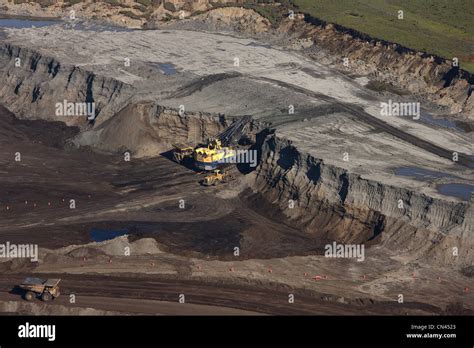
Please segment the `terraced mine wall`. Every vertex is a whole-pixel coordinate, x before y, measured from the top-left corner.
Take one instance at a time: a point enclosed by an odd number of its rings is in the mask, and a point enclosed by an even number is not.
[[[133,87],[115,79],[97,75],[92,72],[75,66],[65,65],[53,58],[41,54],[27,48],[15,46],[5,43],[0,48],[0,77],[3,83],[0,87],[0,101],[20,118],[37,118],[62,121],[69,125],[87,126],[87,118],[56,116],[55,104],[63,101],[95,103],[96,122],[101,123],[122,109],[135,93]]]
[[[461,112],[470,120],[474,120],[474,99],[471,94],[474,87],[474,75],[458,67],[454,67],[451,61],[435,55],[412,50],[401,45],[374,38],[360,32],[334,24],[327,23],[307,14],[302,18],[292,20],[286,19],[280,24],[278,31],[299,39],[310,39],[316,46],[325,50],[331,55],[334,63],[340,64],[343,57],[348,57],[350,66],[349,71],[355,74],[370,74],[372,78],[425,96],[430,100],[450,108],[453,113]]]
[[[253,187],[266,201],[272,203],[286,216],[288,223],[302,229],[315,236],[315,243],[321,246],[334,240],[343,243],[382,243],[396,253],[402,254],[408,251],[414,259],[422,258],[429,261],[462,266],[474,263],[474,246],[472,233],[474,222],[474,211],[472,203],[446,201],[426,196],[405,188],[395,187],[362,178],[343,169],[325,163],[321,160],[300,152],[292,143],[273,134],[267,136],[262,146],[260,163],[256,171],[256,178]],[[453,247],[458,248],[458,256],[453,255]],[[403,209],[399,209],[399,200],[403,201]]]

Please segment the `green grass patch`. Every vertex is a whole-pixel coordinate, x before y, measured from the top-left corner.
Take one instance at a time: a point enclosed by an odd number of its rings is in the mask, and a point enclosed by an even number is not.
[[[474,26],[472,25],[474,16],[474,7],[472,1],[464,0],[293,0],[294,4],[303,12],[310,14],[317,18],[351,28],[374,37],[400,44],[409,48],[435,54],[451,60],[454,56],[459,59],[461,68],[474,73]],[[398,10],[403,10],[403,19],[398,19]]]

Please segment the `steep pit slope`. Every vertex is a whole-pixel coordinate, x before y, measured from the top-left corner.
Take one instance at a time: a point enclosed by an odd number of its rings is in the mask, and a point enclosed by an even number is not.
[[[448,201],[428,186],[436,187],[436,183],[417,182],[413,180],[399,180],[395,177],[379,177],[376,167],[380,165],[395,165],[404,161],[403,157],[396,153],[386,153],[391,163],[377,163],[371,168],[367,157],[375,156],[378,147],[380,152],[389,150],[382,138],[378,146],[369,141],[367,145],[354,143],[355,139],[345,140],[351,159],[347,165],[342,159],[343,153],[331,152],[331,144],[322,149],[305,147],[310,137],[320,143],[341,142],[341,138],[330,140],[321,133],[321,139],[303,130],[298,133],[282,131],[278,134],[294,141],[272,135],[267,136],[262,148],[261,163],[256,171],[254,189],[267,201],[277,205],[292,225],[303,229],[313,236],[320,247],[335,240],[342,243],[383,243],[389,250],[404,256],[408,260],[421,260],[432,263],[453,264],[459,267],[472,264],[474,260],[474,205],[468,202]],[[427,165],[439,160],[432,156],[424,156],[423,162]],[[348,168],[361,167],[365,174],[356,174]],[[453,254],[453,247],[459,248],[459,256]],[[386,136],[388,141],[398,142]],[[358,152],[366,150],[366,155]]]
[[[77,146],[89,145],[110,152],[123,151],[127,150],[132,152],[135,157],[154,156],[170,149],[171,144],[178,143],[184,143],[197,144],[204,141],[209,137],[219,134],[231,123],[218,115],[204,113],[186,113],[181,116],[177,110],[162,107],[152,103],[141,103],[139,104],[130,104],[110,119],[102,123],[99,127],[82,133],[74,141]]]
[[[447,107],[455,116],[474,121],[474,99],[471,93],[474,83],[474,78],[472,74],[458,67],[453,67],[451,60],[412,50],[397,44],[375,39],[361,33],[336,25],[328,24],[310,16],[297,18],[293,20],[285,19],[278,28],[278,32],[287,34],[291,37],[290,46],[297,47],[302,44],[310,56],[317,60],[333,64],[341,70],[351,74],[368,76],[372,79],[385,82],[389,85],[404,89]],[[343,58],[348,58],[349,67],[343,65]]]
[[[3,83],[0,89],[1,101],[13,112],[21,117],[30,119],[34,118],[61,121],[69,125],[77,125],[82,126],[87,124],[86,117],[65,117],[56,115],[56,104],[64,101],[84,103],[95,103],[96,115],[100,114],[103,119],[118,112],[132,96],[134,92],[133,87],[122,81],[102,75],[98,75],[92,71],[82,68],[80,62],[81,58],[75,57],[76,64],[69,64],[62,60],[58,60],[47,53],[29,49],[28,47],[14,46],[7,43],[2,43],[0,54],[1,68],[0,73]]]

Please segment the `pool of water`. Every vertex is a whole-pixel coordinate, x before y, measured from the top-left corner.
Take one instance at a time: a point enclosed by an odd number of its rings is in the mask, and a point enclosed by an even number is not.
[[[395,169],[395,175],[402,176],[413,177],[418,180],[423,181],[429,181],[440,178],[457,178],[456,176],[446,173],[429,170],[423,168],[417,167],[401,167]]]
[[[158,63],[157,65],[161,72],[165,75],[173,75],[177,73],[175,66],[171,63]]]
[[[102,242],[104,241],[113,239],[120,236],[127,235],[129,231],[127,230],[129,229],[121,229],[117,230],[103,229],[93,228],[90,232],[90,236],[93,241],[96,242]]]
[[[0,16],[0,27],[20,29],[23,28],[43,27],[58,24],[62,24],[62,28],[75,30],[100,32],[109,31],[118,32],[125,31],[131,31],[134,29],[125,28],[104,23],[92,22],[87,22],[80,20],[65,22],[59,19],[44,19],[36,17],[14,17]]]
[[[269,48],[269,49],[273,48],[272,45],[258,42],[251,42],[246,45],[247,46],[254,47],[258,47]]]
[[[472,193],[474,192],[474,187],[473,185],[458,183],[452,183],[448,184],[442,184],[437,187],[438,191],[442,194],[446,195],[460,198],[466,201],[469,201]]]
[[[443,118],[435,118],[431,115],[426,113],[421,112],[420,120],[424,123],[439,126],[445,128],[451,129],[459,132],[466,133],[466,130],[458,125],[458,123],[454,120]]]
[[[48,20],[28,18],[12,18],[0,17],[0,28],[14,28],[19,29],[24,28],[43,27],[57,24],[61,22],[60,20]]]

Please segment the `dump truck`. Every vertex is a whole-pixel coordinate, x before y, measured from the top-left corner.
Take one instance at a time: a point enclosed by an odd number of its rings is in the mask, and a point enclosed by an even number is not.
[[[215,185],[221,182],[226,182],[232,179],[231,173],[219,170],[215,170],[210,174],[206,176],[205,176],[201,183],[203,184],[201,185],[208,186]]]
[[[183,163],[186,158],[191,158],[193,154],[194,150],[194,147],[188,144],[184,144],[180,143],[182,144],[173,144],[173,160],[178,163]]]
[[[60,295],[59,286],[61,279],[49,279],[45,280],[37,278],[28,277],[18,286],[25,291],[24,300],[31,301],[35,298],[40,297],[44,302],[48,302]]]

